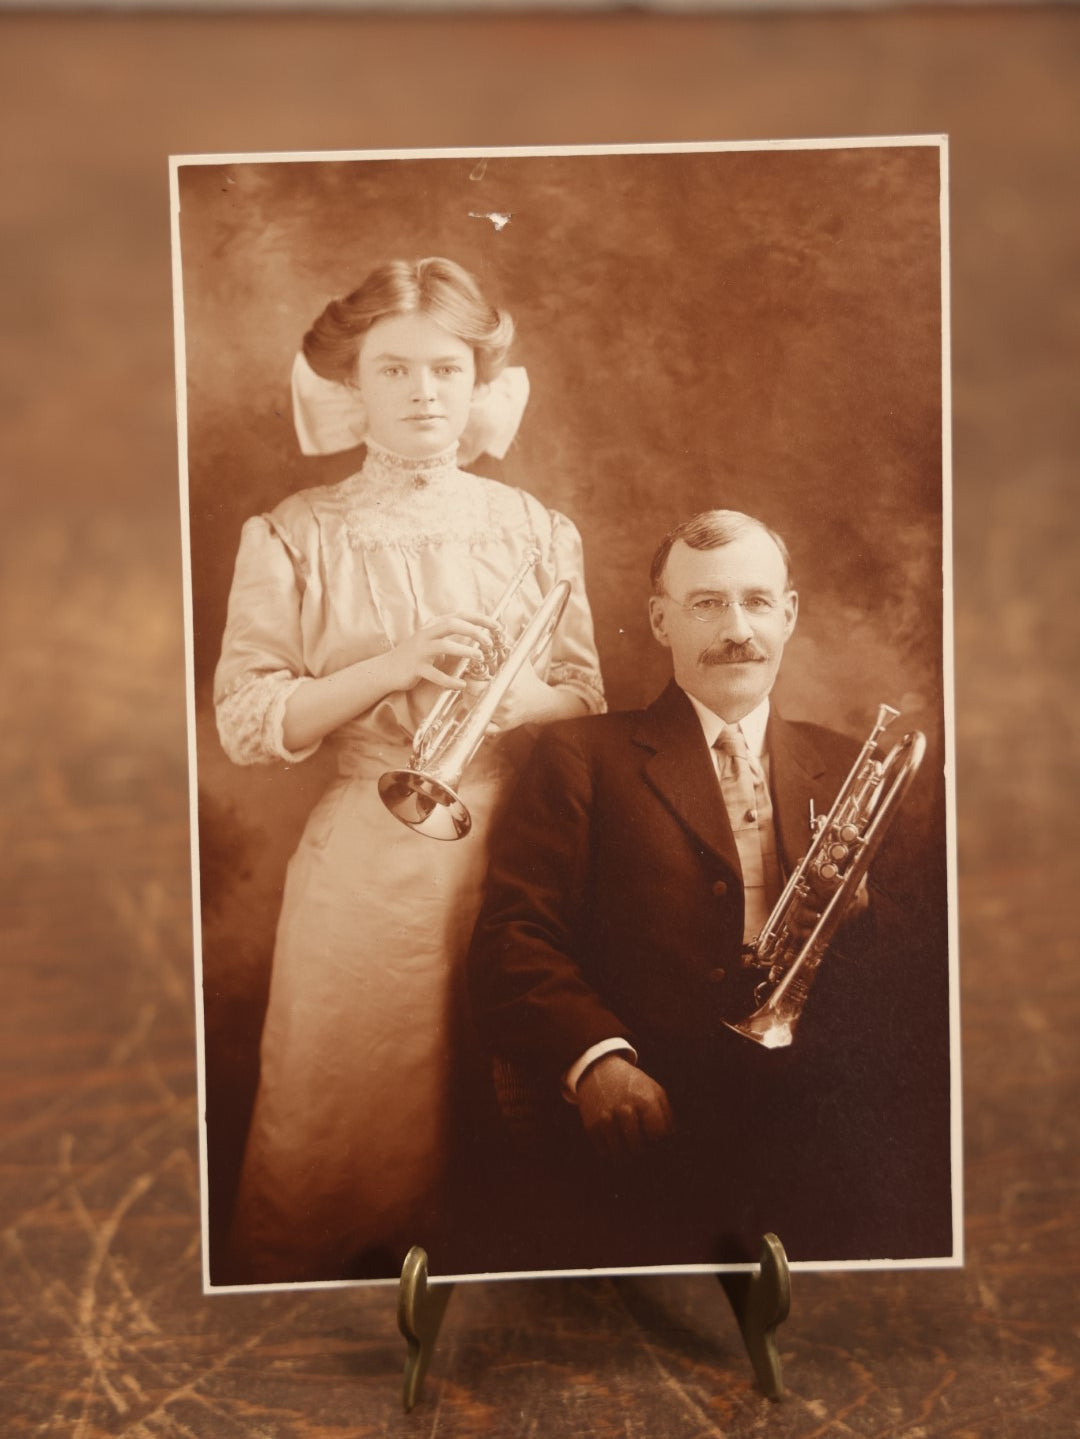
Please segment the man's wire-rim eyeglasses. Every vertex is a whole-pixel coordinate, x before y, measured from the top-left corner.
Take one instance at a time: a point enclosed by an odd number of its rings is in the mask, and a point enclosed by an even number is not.
[[[717,595],[703,595],[690,602],[679,601],[672,596],[667,596],[694,619],[702,623],[716,622],[737,606],[749,620],[761,620],[766,618],[778,608],[780,600],[758,593],[742,600],[726,599]]]

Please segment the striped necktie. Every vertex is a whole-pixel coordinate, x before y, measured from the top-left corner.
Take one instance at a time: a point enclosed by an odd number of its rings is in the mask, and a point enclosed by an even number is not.
[[[750,943],[763,927],[781,890],[771,800],[761,763],[750,755],[744,736],[738,726],[725,726],[713,745],[720,758],[719,771],[721,789],[738,851],[743,880],[745,909],[743,942]]]

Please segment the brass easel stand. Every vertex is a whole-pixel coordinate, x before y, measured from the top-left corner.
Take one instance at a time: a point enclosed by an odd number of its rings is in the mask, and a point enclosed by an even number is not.
[[[401,1273],[398,1312],[399,1327],[408,1345],[404,1375],[403,1401],[405,1412],[410,1412],[420,1395],[444,1313],[454,1286],[446,1283],[429,1288],[427,1253],[417,1245],[408,1251]]]
[[[782,1366],[776,1342],[776,1328],[787,1319],[790,1309],[790,1275],[785,1251],[775,1233],[763,1236],[759,1271],[721,1274],[717,1276],[735,1313],[759,1385],[768,1399],[778,1401],[783,1395]],[[398,1315],[399,1328],[407,1342],[403,1395],[404,1410],[409,1413],[419,1398],[446,1307],[454,1286],[446,1283],[429,1287],[427,1253],[415,1245],[406,1257],[401,1273]]]
[[[781,1361],[776,1341],[776,1329],[789,1316],[791,1291],[789,1267],[783,1245],[774,1233],[763,1235],[759,1271],[750,1273],[742,1272],[720,1274],[718,1278],[736,1315],[757,1380],[765,1396],[774,1402],[780,1400],[784,1393]]]

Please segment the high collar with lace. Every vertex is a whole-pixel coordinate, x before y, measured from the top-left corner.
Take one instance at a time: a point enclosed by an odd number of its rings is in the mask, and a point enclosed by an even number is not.
[[[440,453],[424,458],[404,457],[382,446],[369,437],[366,441],[367,451],[360,477],[367,482],[400,485],[409,483],[418,490],[457,473],[457,457],[458,447],[456,442]]]
[[[406,458],[369,441],[363,467],[335,488],[336,502],[341,505],[348,542],[352,548],[367,550],[391,547],[413,551],[455,543],[471,546],[490,540],[499,527],[492,508],[502,487],[456,467],[456,446],[424,459]]]

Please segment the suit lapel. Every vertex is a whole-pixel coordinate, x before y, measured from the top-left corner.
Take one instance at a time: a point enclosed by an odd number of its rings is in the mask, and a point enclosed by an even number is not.
[[[737,850],[713,763],[698,718],[685,694],[672,682],[652,706],[644,712],[634,736],[635,742],[650,752],[644,760],[643,771],[646,781],[703,845],[722,860],[736,876],[742,875]]]
[[[812,798],[821,812],[821,780],[827,768],[816,748],[795,728],[783,720],[773,708],[770,713],[766,743],[770,768],[770,783],[778,848],[786,873],[799,863],[809,847],[811,835],[809,825],[810,805]]]

